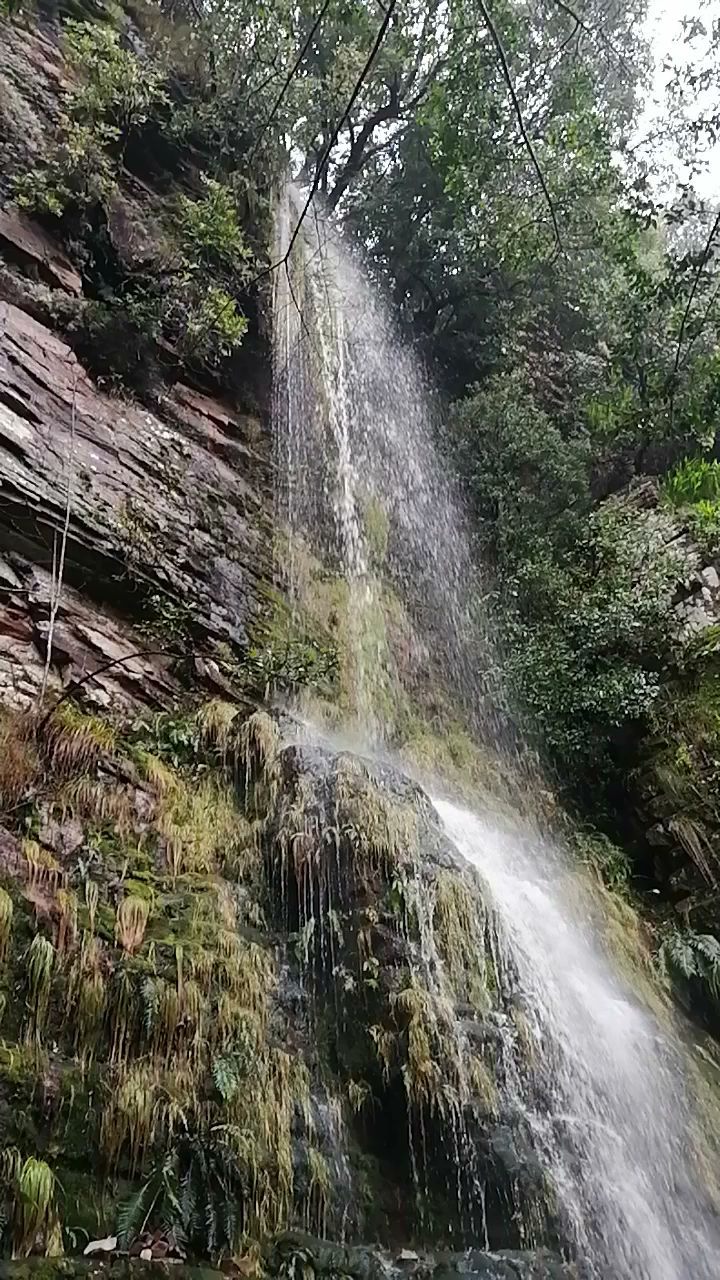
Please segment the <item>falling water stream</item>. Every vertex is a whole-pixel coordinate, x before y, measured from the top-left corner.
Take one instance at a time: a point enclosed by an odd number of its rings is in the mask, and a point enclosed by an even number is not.
[[[310,211],[284,268],[275,274],[275,412],[278,446],[280,518],[290,534],[285,567],[291,593],[297,586],[296,557],[301,546],[335,569],[346,584],[354,695],[346,714],[357,739],[378,751],[392,730],[392,692],[428,654],[445,673],[459,705],[486,746],[502,751],[497,716],[487,708],[486,674],[494,669],[492,639],[472,603],[482,597],[450,481],[434,446],[432,396],[413,357],[399,342],[384,308],[356,260],[317,210]],[[439,798],[434,804],[448,837],[481,878],[493,913],[494,965],[503,996],[522,1008],[532,1045],[530,1060],[519,1058],[513,1036],[501,1037],[503,1106],[521,1125],[553,1191],[569,1253],[581,1260],[593,1280],[709,1280],[720,1275],[720,1225],[695,1151],[692,1093],[682,1045],[621,978],[605,951],[561,849],[539,836],[530,801],[512,822],[479,796],[473,813]],[[399,665],[377,616],[383,607],[381,577],[407,606],[419,638]],[[278,257],[284,256],[302,203],[289,187],[278,213]],[[378,571],[377,524],[382,532],[382,575]]]

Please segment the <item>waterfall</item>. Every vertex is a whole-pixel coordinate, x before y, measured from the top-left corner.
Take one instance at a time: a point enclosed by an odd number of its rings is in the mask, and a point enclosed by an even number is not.
[[[435,453],[431,395],[412,356],[397,341],[386,312],[356,262],[326,220],[312,206],[286,262],[291,235],[304,202],[290,186],[282,200],[277,221],[276,258],[284,264],[275,274],[275,406],[279,500],[278,523],[288,531],[290,550],[286,565],[291,593],[302,594],[298,548],[308,549],[326,564],[335,564],[347,586],[351,668],[346,710],[365,741],[382,741],[393,727],[395,684],[403,681],[382,620],[388,600],[382,598],[381,578],[411,607],[417,624],[414,639],[420,661],[431,644],[435,663],[451,673],[456,699],[475,716],[483,713],[479,676],[495,665],[480,616],[472,618],[470,585],[477,577],[447,477]],[[465,640],[471,631],[475,640],[472,650]]]
[[[423,682],[432,674],[478,736],[508,759],[505,714],[496,686],[492,638],[481,608],[483,585],[474,566],[451,482],[436,450],[431,390],[410,352],[400,344],[383,305],[353,255],[315,207],[287,252],[303,201],[290,188],[279,204],[276,254],[283,264],[275,273],[275,410],[278,474],[278,519],[286,535],[279,555],[291,597],[300,611],[314,587],[342,617],[346,665],[339,703],[343,730],[373,751],[389,753],[409,707],[423,701]],[[531,793],[513,819],[485,794],[476,795],[471,812],[439,798],[435,806],[448,838],[480,879],[492,914],[493,962],[501,1010],[499,1087],[504,1112],[523,1130],[551,1192],[568,1255],[581,1261],[592,1280],[709,1280],[720,1272],[720,1227],[703,1168],[688,1060],[676,1030],[637,995],[610,958],[592,922],[591,900],[560,847],[539,834]],[[523,1014],[526,1047],[521,1053],[512,1010]],[[437,708],[426,695],[422,713],[431,720]],[[464,1132],[456,1144],[458,1162],[469,1136]]]
[[[622,1280],[676,1280],[717,1275],[720,1238],[698,1169],[693,1167],[692,1134],[693,1118],[680,1054],[656,1022],[612,972],[588,926],[572,908],[572,896],[563,884],[567,870],[553,848],[440,800],[435,804],[456,846],[481,875],[496,913],[496,973],[506,999],[520,1000],[530,1033],[532,1066],[518,1072],[510,1042],[502,1081],[507,1105],[518,1114],[556,1191],[578,1257],[592,1260],[594,1275]]]

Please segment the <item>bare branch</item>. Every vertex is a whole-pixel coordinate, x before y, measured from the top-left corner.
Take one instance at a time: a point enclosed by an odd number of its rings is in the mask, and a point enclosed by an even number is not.
[[[686,329],[693,303],[701,277],[710,255],[714,241],[720,229],[720,210],[719,210],[708,235],[693,281],[690,293],[683,314],[679,331],[671,381],[670,413],[671,421],[674,417],[675,402],[683,343]]]
[[[551,217],[556,243],[556,251],[560,250],[562,246],[558,221],[553,202],[533,145],[526,128],[521,107],[505,52],[497,30],[490,14],[483,0],[478,0],[479,8],[496,49],[502,71],[513,105],[522,138],[540,183]]]
[[[685,331],[694,299],[701,276],[709,257],[713,242],[720,228],[720,210],[717,215],[707,238],[703,252],[696,271],[688,300],[683,315],[679,331],[673,371],[674,375],[678,373]]]
[[[325,0],[293,65],[286,78],[267,118],[253,147],[250,152],[248,160],[251,161],[255,155],[260,144],[281,105],[287,91],[298,70],[333,0]]]
[[[601,28],[595,28],[588,25],[565,0],[554,0],[556,6],[576,23],[572,36],[580,28],[592,38],[596,39],[607,47],[627,73],[634,76],[634,72],[627,60],[621,52],[617,50],[612,42]]]
[[[398,0],[390,0],[370,53],[356,83],[348,103],[333,132],[316,169],[316,173],[303,209],[289,241],[284,260],[288,260],[304,220],[319,186],[323,172],[329,161],[333,149],[337,142],[341,129],[349,117],[378,54],[388,29]]]

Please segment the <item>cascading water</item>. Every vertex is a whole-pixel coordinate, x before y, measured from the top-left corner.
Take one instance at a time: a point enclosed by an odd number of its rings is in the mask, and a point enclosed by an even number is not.
[[[701,1191],[699,1170],[693,1167],[692,1118],[680,1055],[657,1024],[615,977],[587,925],[572,911],[566,866],[550,846],[440,800],[435,806],[458,849],[478,871],[487,886],[495,914],[495,969],[505,999],[520,1000],[532,1044],[531,1065],[518,1070],[512,1034],[507,1030],[501,1082],[505,1103],[519,1118],[557,1194],[564,1221],[579,1257],[592,1261],[592,1275],[628,1280],[670,1280],[718,1275],[720,1237],[710,1201]]]
[[[293,229],[304,203],[290,186],[281,202],[277,223],[277,257],[284,262],[275,278],[275,410],[278,446],[279,522],[288,529],[290,545],[289,590],[298,590],[297,565],[291,559],[302,544],[325,563],[337,565],[348,589],[349,644],[353,669],[349,713],[366,740],[383,740],[392,718],[390,687],[395,676],[395,659],[385,633],[376,563],[382,559],[384,574],[404,601],[412,601],[421,642],[431,640],[453,678],[455,697],[468,708],[478,709],[479,674],[493,665],[477,619],[470,620],[470,584],[476,577],[454,501],[434,449],[429,392],[412,357],[397,342],[381,303],[328,223],[312,207],[285,263]],[[471,627],[477,643],[472,654],[464,641]]]
[[[314,208],[303,224],[284,266],[275,273],[276,417],[281,522],[288,530],[289,545],[284,564],[291,592],[300,593],[301,559],[308,554],[333,567],[345,585],[346,638],[352,687],[342,712],[368,748],[392,738],[399,689],[412,700],[414,672],[431,656],[473,727],[490,743],[499,731],[485,704],[485,678],[493,667],[492,646],[468,601],[480,594],[457,509],[434,447],[429,391],[414,361],[395,338],[391,324],[356,262]],[[573,878],[560,850],[536,834],[530,802],[517,826],[487,812],[482,817],[440,800],[435,805],[450,841],[479,874],[492,911],[493,960],[500,1004],[508,1013],[500,1023],[498,1081],[504,1111],[524,1133],[549,1183],[568,1252],[582,1261],[593,1280],[709,1280],[720,1273],[720,1226],[694,1148],[692,1107],[682,1046],[625,986],[589,922],[588,901],[571,889]],[[413,619],[413,641],[390,634],[383,582],[389,583]],[[302,204],[290,189],[279,206],[277,251],[283,260]],[[445,1000],[431,936],[424,960]],[[526,1029],[522,1048],[509,1010],[520,1006]],[[462,1163],[469,1133],[458,1124],[455,1161]],[[378,566],[378,525],[384,546],[382,570]]]

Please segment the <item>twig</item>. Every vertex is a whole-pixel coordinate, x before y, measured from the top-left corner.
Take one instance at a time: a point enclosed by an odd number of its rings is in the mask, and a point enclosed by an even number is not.
[[[252,161],[263,138],[281,105],[285,95],[301,64],[330,6],[332,0],[326,0],[321,9],[311,28],[309,33],[293,65],[284,82],[267,119],[261,129],[260,133],[249,154],[248,163]]]
[[[491,16],[483,0],[478,0],[479,8],[496,49],[504,78],[510,95],[522,138],[537,175],[550,213],[556,242],[556,252],[562,248],[559,226],[553,202],[532,142],[526,130],[521,106],[517,94],[508,62],[501,40]]]
[[[318,189],[322,175],[344,124],[348,118],[362,90],[365,80],[371,69],[379,52],[397,4],[397,0],[390,0],[370,53],[356,83],[348,103],[333,132],[325,150],[317,165],[314,179],[304,206],[287,247],[285,258],[289,258],[303,222],[308,212],[313,199]]]
[[[77,386],[77,364],[74,362],[72,392],[70,444],[67,463],[67,486],[64,521],[60,545],[59,558],[56,562],[56,534],[53,541],[53,564],[51,582],[50,607],[49,623],[46,641],[46,654],[42,681],[38,699],[38,708],[43,704],[46,691],[52,657],[52,650],[55,627],[60,605],[74,485],[74,461],[76,426]]]
[[[675,400],[683,341],[692,306],[702,274],[707,263],[715,237],[720,229],[720,210],[719,210],[708,235],[693,281],[692,287],[683,314],[679,331],[672,375],[670,406],[670,417],[672,423],[674,416]]]
[[[397,5],[397,0],[390,0],[370,53],[356,82],[349,100],[316,167],[315,175],[308,195],[283,256],[276,262],[269,265],[256,275],[250,283],[254,284],[284,264],[288,262],[303,223],[307,215],[314,197],[318,190],[323,173],[343,126],[347,120],[362,90],[365,80],[375,61]]]
[[[609,49],[622,67],[627,73],[633,74],[632,68],[623,54],[616,49],[613,43],[601,28],[597,29],[590,26],[563,0],[554,0],[555,4],[568,16],[575,22],[576,26],[572,34],[580,28],[592,38],[596,38]]]
[[[169,649],[142,648],[134,651],[121,657],[110,660],[82,676],[70,681],[60,695],[48,709],[38,725],[38,734],[42,732],[59,706],[76,692],[82,686],[112,668],[140,657],[161,656],[175,658],[204,656],[198,651],[187,651],[183,653]]]

